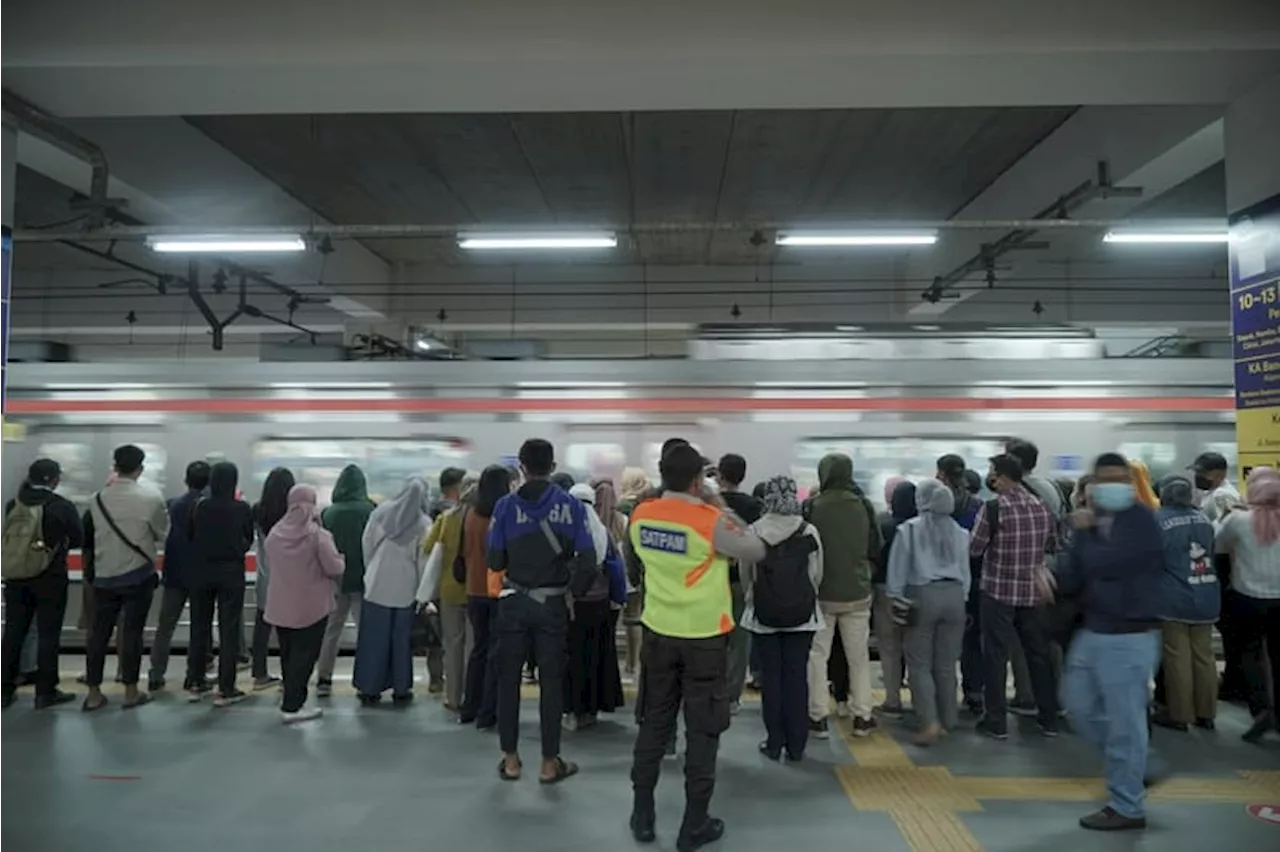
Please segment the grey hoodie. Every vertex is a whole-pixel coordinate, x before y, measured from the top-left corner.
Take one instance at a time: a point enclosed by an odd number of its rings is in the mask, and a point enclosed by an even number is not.
[[[790,537],[803,527],[804,533],[813,537],[817,541],[818,548],[809,555],[809,577],[815,591],[815,610],[809,622],[793,628],[780,629],[759,624],[755,616],[753,596],[756,562],[741,562],[741,578],[745,595],[745,609],[739,624],[746,630],[759,634],[768,634],[780,632],[793,632],[816,631],[823,628],[824,622],[819,606],[816,602],[817,592],[821,584],[824,564],[821,538],[816,528],[798,516],[767,513],[748,528],[769,546],[776,545]]]

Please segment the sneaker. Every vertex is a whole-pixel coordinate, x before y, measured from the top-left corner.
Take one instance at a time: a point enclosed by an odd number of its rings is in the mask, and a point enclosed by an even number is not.
[[[165,678],[162,676],[152,675],[148,680],[147,691],[152,693],[160,691],[164,689],[166,684]]]
[[[830,735],[826,718],[819,720],[814,720],[810,719],[808,725],[810,735],[817,739],[823,740],[828,739]]]
[[[19,673],[15,679],[14,684],[14,688],[21,688],[33,685],[37,682],[38,675],[37,671]]]
[[[1257,743],[1262,739],[1265,734],[1275,726],[1275,721],[1270,711],[1264,711],[1255,718],[1250,728],[1241,737],[1243,741],[1250,743]]]
[[[249,697],[247,693],[239,689],[235,689],[229,693],[217,693],[214,698],[213,703],[214,707],[223,708],[242,702]]]
[[[412,704],[414,696],[412,692],[399,694],[393,694],[392,699],[393,706],[400,707],[404,707]]]
[[[17,697],[13,689],[6,689],[0,697],[0,708],[6,709],[14,705]]]
[[[1034,700],[1016,700],[1009,702],[1008,707],[1009,712],[1021,716],[1034,716],[1038,714],[1038,707]]]
[[[444,690],[444,685],[442,681],[438,679],[434,679],[429,682],[428,689],[428,694],[441,694]]]
[[[775,749],[770,747],[768,741],[761,741],[758,745],[758,751],[768,759],[776,762],[781,759],[782,749]]]
[[[1214,731],[1216,728],[1215,720],[1212,718],[1197,718],[1194,723],[1195,727],[1205,730]]]
[[[201,701],[205,695],[211,692],[211,687],[206,683],[193,683],[187,689],[187,699],[189,703],[197,703]]]
[[[975,727],[975,731],[985,736],[998,740],[1008,740],[1008,731],[1003,727],[998,727],[994,722],[984,717]]]
[[[878,728],[878,722],[873,718],[854,718],[851,731],[854,737],[864,737],[868,736]]]
[[[321,717],[323,712],[320,707],[313,705],[301,707],[298,711],[290,712],[281,711],[281,719],[282,723],[287,725],[316,719]]]
[[[332,680],[328,679],[318,679],[316,685],[315,693],[318,698],[329,698],[332,694]]]
[[[1059,736],[1059,730],[1056,722],[1047,724],[1039,721],[1037,724],[1038,729],[1042,736],[1049,738],[1055,738]]]
[[[273,676],[267,676],[262,678],[254,678],[252,685],[252,690],[256,692],[266,690],[275,687],[280,686],[282,682],[281,678]]]
[[[250,669],[252,665],[251,659],[247,656],[238,657],[237,664],[237,671],[245,671]]]
[[[737,716],[741,711],[741,701],[731,701],[729,707],[729,712],[731,716]]]
[[[1174,719],[1165,712],[1159,712],[1152,715],[1151,721],[1154,725],[1180,732],[1187,732],[1190,726],[1184,722],[1180,722]]]
[[[852,713],[847,701],[837,702],[835,711],[838,718],[846,719],[851,717]]]
[[[656,830],[655,826],[656,816],[652,808],[635,808],[632,813],[629,822],[632,835],[636,842],[644,844],[653,843],[656,839]]]
[[[1146,819],[1141,817],[1136,818],[1123,816],[1108,806],[1096,812],[1083,817],[1079,821],[1080,826],[1089,830],[1106,831],[1140,830],[1146,828]]]
[[[55,689],[52,693],[44,695],[36,695],[34,705],[36,710],[46,709],[67,703],[75,701],[77,696],[75,694]]]
[[[677,852],[693,852],[701,847],[717,841],[725,834],[725,824],[722,820],[712,817],[708,817],[703,824],[695,829],[687,830],[682,826],[676,845]]]
[[[918,746],[927,747],[934,745],[940,740],[943,734],[943,730],[940,725],[934,724],[923,727],[912,737],[912,742]]]
[[[568,732],[576,732],[578,725],[578,718],[575,714],[567,713],[563,715],[562,723],[563,729]]]
[[[972,716],[979,717],[983,716],[984,704],[981,698],[966,698],[964,702],[966,712]]]
[[[905,712],[904,707],[900,704],[892,704],[886,703],[873,708],[873,712],[879,715],[892,720],[899,720],[903,718]]]

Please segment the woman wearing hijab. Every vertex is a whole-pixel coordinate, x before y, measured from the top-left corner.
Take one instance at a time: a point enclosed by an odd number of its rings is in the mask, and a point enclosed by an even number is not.
[[[1158,510],[1161,505],[1153,487],[1150,471],[1145,462],[1137,459],[1131,459],[1128,463],[1133,475],[1133,483],[1137,500],[1148,508],[1154,511]]]
[[[815,527],[803,520],[795,481],[791,477],[777,476],[768,481],[763,498],[765,514],[750,527],[770,548],[762,563],[742,563],[740,569],[745,599],[742,627],[751,632],[758,649],[762,674],[762,707],[767,736],[758,748],[768,759],[779,760],[784,750],[791,761],[802,760],[809,735],[807,668],[814,633],[823,627],[823,617],[816,601],[823,571],[822,541]],[[781,617],[789,602],[778,593],[805,581],[812,589],[812,611],[806,614],[798,611],[790,618]],[[803,571],[804,577],[786,577],[787,572]]]
[[[874,608],[875,628],[886,694],[884,703],[875,709],[877,713],[891,719],[900,719],[904,712],[901,694],[905,680],[905,673],[903,649],[904,633],[902,626],[894,622],[891,601],[886,587],[889,558],[893,542],[900,526],[917,515],[916,504],[917,486],[902,477],[891,477],[885,484],[885,501],[890,509],[879,518],[884,543],[880,559],[873,567]]]
[[[359,700],[366,706],[376,704],[387,689],[392,689],[394,703],[401,707],[412,700],[413,673],[412,632],[415,615],[415,596],[423,580],[426,558],[423,545],[429,528],[428,506],[429,488],[422,479],[412,478],[397,497],[374,510],[364,531],[362,544],[365,567],[364,587],[353,680]]]
[[[270,562],[265,543],[270,531],[287,514],[289,493],[295,484],[295,478],[290,470],[280,467],[269,472],[264,484],[261,499],[252,508],[256,537],[255,548],[257,559],[254,588],[256,612],[252,640],[252,685],[254,692],[280,685],[281,679],[270,675],[267,668],[271,625],[265,618],[269,591]]]
[[[584,595],[573,599],[573,614],[569,623],[567,640],[568,658],[564,689],[564,725],[567,730],[579,730],[597,724],[599,712],[609,713],[622,706],[624,699],[617,661],[616,624],[613,608],[615,578],[621,580],[621,563],[610,532],[596,507],[597,491],[585,483],[573,485],[569,493],[589,508],[587,517],[594,546],[603,570],[590,590]],[[606,566],[611,554],[615,555],[611,572]]]
[[[283,685],[281,712],[283,723],[290,724],[320,717],[322,710],[316,706],[306,707],[307,685],[319,656],[329,616],[335,607],[334,584],[344,573],[345,563],[335,544],[332,534],[321,526],[315,488],[308,485],[295,485],[287,493],[287,513],[270,527],[262,547],[272,567],[271,591],[266,601],[265,620],[276,628],[279,639]],[[263,504],[268,502],[265,488]]]
[[[961,654],[965,620],[965,606],[970,584],[968,533],[951,517],[955,507],[952,491],[938,480],[925,480],[916,488],[917,517],[902,524],[895,536],[890,553],[886,590],[891,599],[910,602],[915,617],[905,634],[904,647],[908,664],[913,707],[922,725],[915,741],[921,745],[931,745],[958,723],[956,668]]]
[[[1163,643],[1164,707],[1152,717],[1153,724],[1185,732],[1192,723],[1201,728],[1213,730],[1216,711],[1218,677],[1212,639],[1213,627],[1218,617],[1221,598],[1213,558],[1215,552],[1213,526],[1194,505],[1194,489],[1190,479],[1177,475],[1164,478],[1158,490],[1162,507],[1156,514],[1164,549],[1164,573],[1160,591]]]
[[[496,503],[510,492],[513,480],[509,468],[492,464],[482,472],[477,487],[474,504],[463,519],[462,552],[466,573],[467,614],[472,630],[472,648],[466,668],[466,683],[459,721],[463,724],[475,724],[479,730],[488,730],[496,726],[498,632],[497,627],[498,602],[496,596],[490,596],[486,555],[486,538]]]
[[[1233,509],[1215,524],[1218,543],[1233,556],[1231,587],[1238,595],[1240,630],[1243,638],[1245,671],[1249,684],[1249,708],[1255,723],[1242,737],[1248,742],[1256,742],[1277,725],[1277,701],[1267,695],[1267,677],[1264,668],[1264,656],[1269,657],[1272,683],[1280,692],[1280,475],[1270,468],[1255,468],[1246,481],[1245,507]]]

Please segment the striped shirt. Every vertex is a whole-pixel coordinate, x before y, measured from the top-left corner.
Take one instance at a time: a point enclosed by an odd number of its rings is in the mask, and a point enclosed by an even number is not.
[[[988,518],[988,507],[985,503],[978,513],[971,540],[970,553],[973,558],[984,558],[981,585],[982,592],[1003,603],[1020,607],[1030,607],[1039,604],[1035,582],[1036,572],[1044,566],[1046,553],[1056,550],[1058,545],[1055,519],[1048,509],[1025,487],[1016,487],[998,495],[998,515],[997,528],[993,537]]]

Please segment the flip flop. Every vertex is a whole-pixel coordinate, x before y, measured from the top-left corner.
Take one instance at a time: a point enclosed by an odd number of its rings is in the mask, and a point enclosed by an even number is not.
[[[517,771],[514,773],[508,773],[506,766],[506,759],[502,758],[498,765],[498,773],[501,780],[510,782],[519,780],[521,776],[522,763],[517,763]]]
[[[550,785],[557,784],[577,774],[579,770],[579,766],[572,762],[563,760],[562,758],[556,757],[556,774],[550,777],[539,777],[539,783],[545,785]]]
[[[101,702],[95,705],[90,705],[88,698],[85,699],[81,708],[82,712],[87,713],[95,712],[107,706],[108,701],[104,695]]]
[[[135,702],[122,704],[122,709],[126,710],[130,710],[152,702],[153,698],[149,693],[144,692],[139,694]]]

